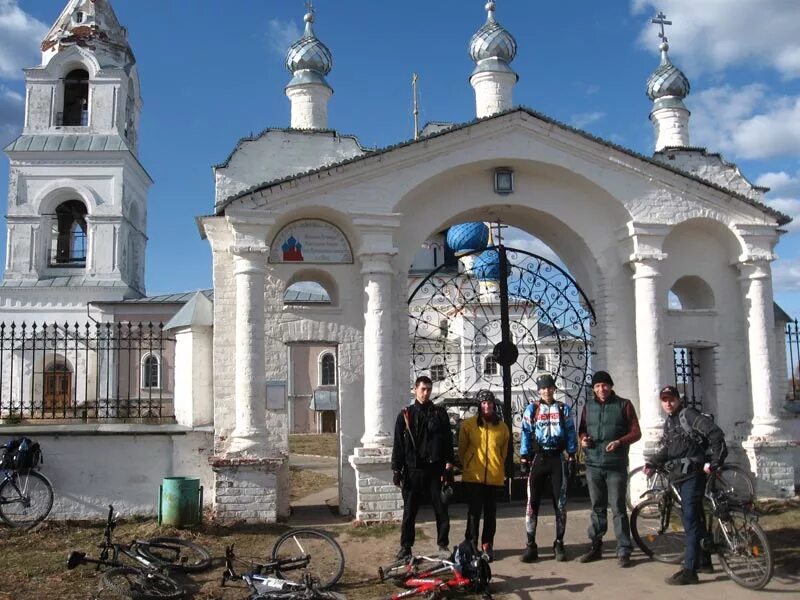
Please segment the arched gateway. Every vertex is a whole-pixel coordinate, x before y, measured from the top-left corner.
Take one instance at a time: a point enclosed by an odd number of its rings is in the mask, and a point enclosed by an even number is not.
[[[315,35],[309,13],[305,35],[288,50],[287,66],[294,76],[286,90],[292,106],[292,129],[273,129],[241,141],[225,162],[217,166],[214,214],[198,220],[214,251],[214,503],[219,517],[270,521],[288,513],[287,435],[290,418],[285,392],[291,369],[286,348],[303,344],[335,354],[339,434],[339,509],[359,520],[398,519],[402,504],[389,467],[394,422],[399,409],[411,400],[410,365],[437,377],[442,392],[465,395],[505,370],[498,384],[528,391],[531,375],[541,368],[559,375],[565,392],[579,395],[590,368],[613,372],[617,391],[636,404],[645,438],[631,452],[634,465],[657,436],[662,417],[657,390],[675,379],[675,350],[692,350],[698,361],[703,407],[715,413],[740,460],[748,460],[764,495],[788,495],[794,483],[793,437],[781,415],[786,372],[777,350],[770,263],[786,216],[763,204],[763,189],[751,185],[733,165],[688,143],[688,113],[683,104],[689,84],[662,48],[662,61],[648,85],[658,137],[656,154],[647,158],[527,109],[513,107],[512,92],[517,76],[511,68],[517,42],[496,21],[491,1],[488,18],[471,42],[477,120],[465,124],[426,128],[417,139],[381,150],[364,150],[353,137],[338,135],[327,126],[331,53]],[[487,222],[519,223],[556,252],[583,291],[567,303],[575,318],[559,317],[522,276],[492,279],[493,262],[484,258],[472,262],[478,304],[457,300],[445,311],[420,309],[415,343],[409,333],[409,275],[423,277],[440,266],[447,252],[441,233],[460,223]],[[441,268],[414,298],[455,298],[438,290]],[[461,337],[458,364],[434,348]],[[486,299],[497,297],[501,319],[490,318]],[[560,339],[561,351],[541,358],[551,339]],[[686,305],[672,309],[667,302],[671,290]],[[485,314],[466,317],[464,306],[478,306]],[[702,295],[687,289],[687,282],[702,282]],[[301,282],[324,292],[304,295]],[[494,248],[497,259],[508,258],[507,249]],[[502,317],[504,300],[509,303],[507,323]]]

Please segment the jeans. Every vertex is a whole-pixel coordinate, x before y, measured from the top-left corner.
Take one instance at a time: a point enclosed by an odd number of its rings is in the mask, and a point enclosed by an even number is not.
[[[685,570],[696,572],[699,562],[700,543],[705,535],[705,518],[703,508],[703,498],[706,481],[705,475],[702,471],[695,476],[682,482],[678,485],[682,506],[682,521],[686,537],[686,547],[683,564]]]
[[[420,469],[408,469],[405,474],[402,489],[404,507],[401,528],[401,546],[409,548],[413,547],[415,539],[415,524],[418,510],[424,496],[429,492],[432,507],[435,515],[437,530],[437,542],[439,547],[449,548],[449,531],[450,527],[448,507],[441,502],[441,478],[444,473],[444,463],[432,463]]]
[[[632,546],[629,521],[625,502],[627,482],[627,467],[610,468],[587,466],[586,478],[591,502],[591,521],[587,533],[591,540],[601,540],[607,531],[607,511],[610,504],[612,510],[614,527],[617,543],[616,556],[629,556],[632,551]]]
[[[473,542],[478,545],[481,514],[483,513],[484,517],[483,531],[480,537],[480,545],[487,544],[493,545],[496,531],[496,498],[499,488],[495,486],[469,482],[463,484],[463,490],[468,499],[468,509],[465,539]]]

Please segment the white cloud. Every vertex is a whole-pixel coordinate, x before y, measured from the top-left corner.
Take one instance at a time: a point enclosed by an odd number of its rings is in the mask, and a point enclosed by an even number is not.
[[[771,191],[777,193],[783,193],[800,194],[800,174],[794,177],[783,171],[777,172],[769,172],[761,174],[755,181],[756,185],[770,188]]]
[[[772,264],[773,285],[775,292],[796,292],[800,291],[800,259],[781,259]]]
[[[16,0],[0,0],[0,77],[18,79],[23,77],[22,68],[38,64],[40,59],[40,44],[49,29],[46,25],[24,12],[18,5]]]
[[[301,32],[295,22],[291,21],[283,22],[277,19],[269,20],[267,34],[268,36],[270,48],[280,56],[284,56],[290,45],[300,38]]]
[[[19,133],[22,127],[24,115],[24,98],[18,93],[0,84],[0,149],[15,138]]]
[[[742,158],[751,159],[761,159],[779,156],[794,156],[800,153],[800,97],[780,96],[770,96],[766,87],[760,84],[750,84],[739,88],[727,85],[705,89],[691,96],[687,103],[692,111],[691,124],[691,143]]]
[[[563,263],[555,252],[550,247],[540,240],[518,229],[511,228],[504,240],[504,244],[508,247],[525,251],[535,255],[540,256],[564,268]]]
[[[577,128],[582,129],[589,125],[602,119],[606,116],[606,112],[597,111],[592,112],[575,114],[571,117],[570,121],[573,126]]]
[[[791,0],[632,0],[632,10],[639,15],[655,15],[660,9],[674,25],[666,29],[672,52],[679,57],[690,57],[685,66],[689,70],[704,70],[717,71],[745,62],[774,69],[785,78],[800,78],[800,38],[797,34],[797,25],[800,21],[800,1]],[[657,27],[648,22],[640,35],[640,44],[656,53],[659,44]]]
[[[772,208],[792,217],[793,221],[783,227],[789,231],[800,231],[800,200],[793,198],[777,198],[773,199],[767,199],[766,203]]]

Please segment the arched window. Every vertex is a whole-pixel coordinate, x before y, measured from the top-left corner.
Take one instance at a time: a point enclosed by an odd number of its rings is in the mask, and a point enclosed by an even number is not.
[[[547,358],[545,354],[538,354],[536,360],[536,368],[539,370],[546,370],[547,368]]]
[[[669,308],[681,310],[690,310],[713,309],[715,305],[714,293],[710,286],[702,278],[692,275],[679,278],[673,285],[668,296]]]
[[[149,353],[142,358],[141,367],[141,389],[161,389],[161,361],[158,355],[153,353]]]
[[[87,71],[82,69],[76,69],[67,74],[64,80],[64,102],[62,116],[60,124],[66,126],[88,126],[89,88],[89,75]]]
[[[484,375],[493,376],[498,374],[498,364],[497,360],[492,354],[484,358],[484,366],[483,373]]]
[[[51,266],[82,267],[86,265],[87,245],[87,224],[86,220],[87,212],[85,205],[79,200],[69,200],[59,205],[56,209],[51,231]]]
[[[336,385],[336,373],[335,358],[332,352],[325,352],[320,358],[319,372],[320,372],[319,378],[321,386],[329,386]]]
[[[291,305],[322,305],[331,304],[331,298],[329,293],[320,283],[313,281],[298,281],[287,287],[284,293],[284,303]]]

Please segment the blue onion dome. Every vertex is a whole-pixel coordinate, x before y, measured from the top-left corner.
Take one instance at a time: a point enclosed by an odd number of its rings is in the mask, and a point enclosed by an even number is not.
[[[487,246],[489,238],[489,227],[483,222],[469,222],[453,226],[447,231],[447,244],[454,252],[457,257],[472,252],[485,249]]]
[[[314,82],[326,84],[324,77],[332,70],[333,62],[331,51],[316,37],[312,27],[314,20],[313,11],[304,15],[305,29],[303,36],[291,45],[287,52],[286,59],[286,67],[294,76],[288,86],[304,83]]]
[[[650,99],[654,101],[668,97],[676,98],[681,100],[690,94],[690,84],[684,73],[672,64],[669,58],[668,53],[669,46],[666,40],[660,45],[661,55],[661,62],[658,68],[652,73],[647,82],[647,94]]]
[[[500,277],[500,260],[499,253],[494,249],[489,249],[481,253],[475,260],[472,267],[472,273],[479,281],[497,281]]]
[[[485,71],[513,72],[509,65],[514,60],[517,50],[517,44],[514,37],[495,20],[495,1],[489,1],[485,7],[487,11],[487,21],[471,38],[469,46],[470,57],[477,65],[474,73]]]

